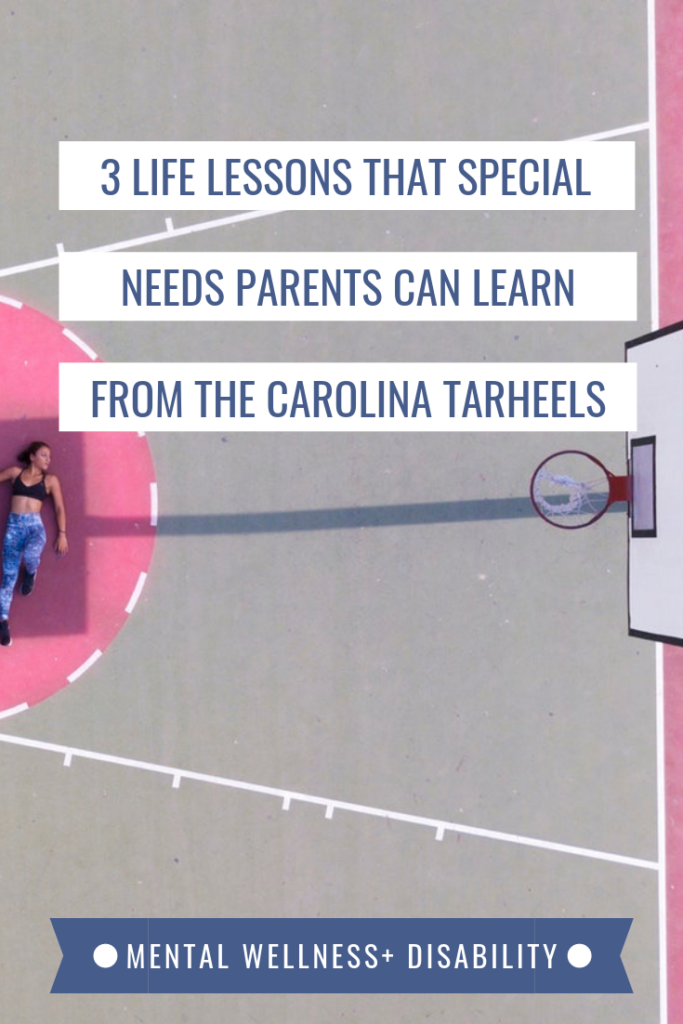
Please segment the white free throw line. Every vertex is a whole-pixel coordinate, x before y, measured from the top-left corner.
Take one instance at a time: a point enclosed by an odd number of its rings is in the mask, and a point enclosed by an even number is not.
[[[215,229],[241,222],[273,215],[288,211],[280,210],[267,210],[265,211],[249,211],[244,213],[197,223],[185,227],[168,229],[167,226],[164,231],[108,244],[79,251],[91,253],[119,251],[132,248],[136,246],[151,244],[172,238]],[[60,261],[58,256],[38,261],[21,264],[6,268],[0,270],[0,277],[4,277],[57,265]]]
[[[91,252],[113,252],[167,240],[172,237],[178,237],[194,233],[211,230],[236,223],[292,211],[284,210],[267,210],[263,211],[249,211],[244,213],[197,223],[181,228],[175,228],[171,218],[165,218],[165,231],[78,251]],[[565,140],[567,142],[599,141],[648,130],[650,126],[649,122],[639,123]],[[0,278],[58,265],[59,261],[58,256],[46,259],[0,269]]]
[[[650,121],[639,123],[601,132],[573,138],[567,141],[575,142],[592,141],[599,141],[650,130]]]
[[[657,871],[657,862],[575,846],[553,842],[426,817],[409,814],[272,787],[219,776],[195,772],[163,765],[0,733],[0,742],[49,751],[69,756],[69,764],[75,757],[122,766],[171,776],[173,788],[178,788],[182,779],[196,781],[276,797],[282,801],[283,810],[288,809],[293,801],[317,805],[325,808],[325,818],[331,820],[335,811],[345,811],[410,824],[420,825],[434,830],[436,840],[441,840],[446,832],[451,832],[578,856]]]

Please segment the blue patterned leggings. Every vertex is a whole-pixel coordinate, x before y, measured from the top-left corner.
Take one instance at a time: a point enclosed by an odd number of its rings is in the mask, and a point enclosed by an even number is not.
[[[46,542],[46,533],[39,513],[10,513],[3,545],[3,573],[0,594],[0,620],[8,619],[13,593],[17,580],[22,559],[23,558],[27,572],[32,574],[37,571],[42,551]]]

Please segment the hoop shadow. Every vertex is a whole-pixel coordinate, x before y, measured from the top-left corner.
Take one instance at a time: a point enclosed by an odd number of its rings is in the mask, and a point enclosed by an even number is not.
[[[163,514],[159,516],[156,534],[161,536],[241,535],[387,527],[431,525],[538,518],[528,495],[509,498],[492,498],[442,502],[295,510],[283,512],[184,514]],[[122,518],[91,516],[86,519],[88,533],[92,536],[122,535],[144,531],[154,532],[154,527],[141,527],[138,521]],[[608,513],[624,512],[624,503],[615,503],[608,509]]]

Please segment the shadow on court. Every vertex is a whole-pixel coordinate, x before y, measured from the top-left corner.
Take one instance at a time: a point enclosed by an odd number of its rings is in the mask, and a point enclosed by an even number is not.
[[[528,496],[510,498],[477,499],[448,502],[420,503],[277,512],[228,513],[160,515],[156,531],[159,536],[242,535],[401,526],[416,526],[538,518]],[[87,517],[84,525],[90,536],[153,532],[154,528],[127,519],[104,517]],[[608,513],[624,512],[623,502],[608,508]]]
[[[505,499],[490,499],[352,507],[341,508],[234,514],[166,515],[159,518],[159,535],[206,534],[247,534],[427,525],[526,518],[535,515],[530,500],[526,497]]]
[[[3,421],[0,425],[0,469],[18,464],[16,454],[34,440],[41,440],[49,444],[52,450],[52,463],[49,470],[58,476],[62,487],[67,514],[69,553],[67,558],[58,558],[53,549],[57,530],[51,498],[43,504],[42,517],[47,535],[47,541],[41,560],[38,585],[29,600],[19,593],[23,572],[22,566],[11,609],[11,622],[23,636],[62,635],[81,633],[87,629],[86,573],[86,541],[87,531],[85,510],[83,438],[80,433],[59,433],[57,418],[32,418],[19,421]],[[11,500],[11,484],[0,485],[0,539],[4,536]]]

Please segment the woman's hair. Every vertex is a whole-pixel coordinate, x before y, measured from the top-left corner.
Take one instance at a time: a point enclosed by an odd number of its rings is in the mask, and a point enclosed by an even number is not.
[[[35,454],[39,449],[44,447],[50,449],[51,446],[45,442],[41,441],[33,441],[21,452],[17,456],[17,460],[27,465],[30,463],[30,457]]]

